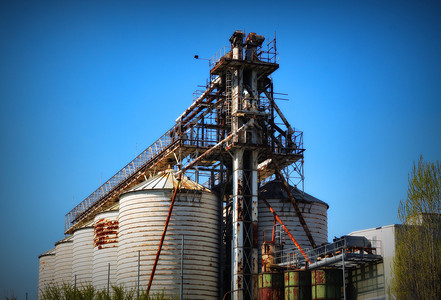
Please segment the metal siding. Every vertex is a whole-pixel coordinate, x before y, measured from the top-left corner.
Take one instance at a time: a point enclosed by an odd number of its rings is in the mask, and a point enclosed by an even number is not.
[[[327,204],[323,202],[304,203],[300,202],[298,204],[307,225],[317,245],[320,245],[327,242]],[[281,199],[274,199],[268,198],[267,200],[274,210],[297,241],[304,249],[312,247],[297,217],[292,204]],[[274,222],[274,216],[262,201],[259,201],[258,214],[259,224],[258,222],[259,244],[259,257],[261,257],[261,248],[263,241],[263,233],[265,230],[265,240],[269,241],[271,238],[272,230]],[[294,243],[286,235],[284,249],[294,249],[295,247]],[[261,266],[261,260],[259,260],[259,269]]]
[[[41,299],[41,293],[45,288],[54,284],[55,280],[54,276],[55,266],[55,253],[50,253],[52,254],[45,254],[40,256],[39,259],[39,271],[38,294],[38,298]],[[51,251],[55,252],[55,248]]]
[[[93,250],[93,243],[94,227],[87,227],[85,228],[81,228],[73,232],[72,262],[72,283],[76,282],[75,281],[75,275],[77,287],[83,286],[92,283]]]
[[[116,270],[117,266],[118,240],[118,233],[115,235],[111,233],[109,234],[108,226],[115,227],[118,221],[118,210],[108,211],[97,214],[94,219],[95,231],[95,241],[93,251],[93,284],[96,289],[101,290],[107,289],[108,278],[109,278],[110,286],[116,285],[116,279],[117,275]],[[110,265],[110,275],[109,272],[109,263]],[[100,230],[96,229],[100,228]]]
[[[66,283],[70,284],[74,282],[72,282],[72,253],[73,243],[70,236],[67,240],[59,241],[61,242],[56,243],[55,248],[55,254],[56,252],[55,259],[55,283],[59,285]]]
[[[185,234],[184,280],[184,297],[188,299],[217,299],[218,281],[218,219],[219,221],[217,199],[215,195],[206,192],[193,194],[178,194],[169,225],[151,289],[152,293],[164,291],[168,296],[178,296],[180,283],[181,247],[182,234]],[[133,191],[120,197],[118,255],[117,284],[135,288],[137,281],[138,259],[138,251],[140,251],[140,288],[145,290],[151,272],[171,200],[171,190],[156,190]]]

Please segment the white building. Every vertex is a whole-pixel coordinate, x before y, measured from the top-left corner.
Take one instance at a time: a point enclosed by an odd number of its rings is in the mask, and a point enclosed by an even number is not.
[[[359,300],[370,299],[397,299],[391,292],[391,286],[393,263],[393,259],[395,254],[397,230],[403,225],[394,224],[380,227],[351,232],[349,236],[363,236],[372,241],[373,245],[377,247],[377,254],[381,254],[383,259],[379,262],[367,263],[360,266],[355,269],[351,269],[346,272],[347,295],[347,299],[355,299]]]

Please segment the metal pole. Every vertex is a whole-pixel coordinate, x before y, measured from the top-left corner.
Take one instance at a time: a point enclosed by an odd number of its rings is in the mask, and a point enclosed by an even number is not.
[[[166,221],[164,227],[160,242],[152,270],[146,292],[148,296],[151,286],[159,259],[160,254],[165,237],[173,209],[174,204],[177,193],[180,186],[181,180],[181,176],[178,171],[178,176],[177,181],[174,192],[172,197],[170,206]]]
[[[139,299],[139,295],[140,279],[140,251],[138,251],[138,263],[137,278],[137,296]]]
[[[309,257],[307,256],[303,249],[298,243],[291,233],[290,232],[288,228],[287,228],[279,217],[274,210],[267,201],[262,195],[259,195],[259,200],[260,198],[269,209],[273,215],[274,217],[280,224],[284,230],[294,243],[304,257],[306,264],[309,260],[310,261]]]
[[[345,246],[342,250],[342,265],[343,275],[342,273],[343,277],[343,288],[344,296],[344,300],[346,300],[346,294],[345,277],[345,269],[344,258],[345,252],[344,254],[345,248]],[[345,243],[346,245],[346,240]]]
[[[76,297],[76,291],[77,279],[77,275],[75,275],[74,280],[74,300]]]
[[[28,292],[26,292],[26,300],[28,300]]]
[[[181,274],[180,291],[180,300],[183,300],[183,289],[184,269],[183,270],[184,262],[184,235],[182,235],[181,253]]]
[[[109,262],[108,267],[107,286],[107,293],[109,296],[110,286],[110,264]]]

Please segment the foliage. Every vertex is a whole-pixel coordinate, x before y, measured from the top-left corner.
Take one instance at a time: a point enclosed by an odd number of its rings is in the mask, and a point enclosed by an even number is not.
[[[175,299],[165,296],[164,291],[151,295],[147,295],[145,290],[140,291],[139,297],[138,298],[136,289],[127,289],[120,286],[112,286],[112,293],[107,293],[107,290],[97,290],[91,284],[76,288],[69,284],[64,284],[60,286],[52,285],[41,290],[41,300],[162,300]]]
[[[394,276],[392,283],[392,290],[398,299],[441,299],[441,168],[440,163],[424,162],[421,156],[418,164],[414,164],[413,170],[409,176],[409,184],[406,201],[400,201],[398,215],[403,224],[397,232],[397,242],[393,268]]]

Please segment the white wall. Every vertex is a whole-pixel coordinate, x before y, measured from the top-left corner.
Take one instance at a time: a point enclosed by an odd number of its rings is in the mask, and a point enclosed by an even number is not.
[[[351,232],[349,235],[354,236],[363,236],[370,240],[379,241],[379,252],[377,249],[377,254],[381,254],[383,258],[383,262],[377,265],[366,268],[370,270],[370,274],[362,274],[365,268],[361,268],[357,270],[359,275],[359,283],[362,288],[365,284],[372,285],[372,280],[373,280],[378,289],[375,293],[370,292],[363,295],[359,295],[358,299],[394,299],[394,297],[389,297],[390,291],[390,286],[392,278],[392,267],[396,244],[396,234],[397,228],[402,225],[393,224],[391,225]],[[375,273],[372,273],[372,268],[374,268]],[[369,283],[363,281],[365,280],[370,280]]]

